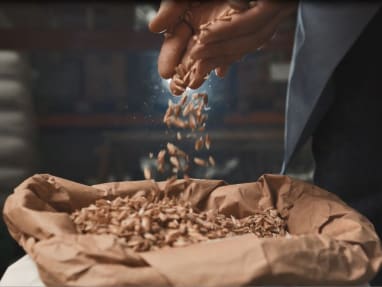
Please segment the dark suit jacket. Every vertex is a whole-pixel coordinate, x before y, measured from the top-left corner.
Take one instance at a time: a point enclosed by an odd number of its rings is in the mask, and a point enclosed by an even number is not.
[[[287,94],[285,140],[285,149],[282,173],[285,173],[291,159],[300,146],[311,136],[315,128],[327,110],[329,101],[319,101],[323,98],[330,98],[331,89],[328,83],[333,72],[341,60],[382,5],[381,2],[344,1],[335,3],[328,1],[301,1],[299,6],[297,24],[290,76]]]

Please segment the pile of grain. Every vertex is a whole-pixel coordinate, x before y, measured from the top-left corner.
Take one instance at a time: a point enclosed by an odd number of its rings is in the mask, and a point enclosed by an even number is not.
[[[271,209],[241,219],[237,219],[232,216],[228,217],[222,214],[212,210],[200,212],[192,208],[190,203],[174,197],[168,197],[157,191],[148,192],[139,191],[132,197],[118,197],[111,201],[103,199],[97,200],[94,204],[71,213],[71,217],[79,233],[102,234],[113,234],[126,241],[127,246],[138,252],[153,250],[165,247],[180,247],[204,241],[251,233],[259,237],[271,237],[284,236],[286,232],[286,223],[278,214],[277,210]]]

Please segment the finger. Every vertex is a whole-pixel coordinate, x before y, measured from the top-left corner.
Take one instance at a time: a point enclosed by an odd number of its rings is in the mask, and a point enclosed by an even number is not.
[[[188,81],[187,83],[180,79],[179,77],[175,76],[171,79],[169,87],[170,89],[170,90],[174,96],[177,96],[182,94],[186,89],[188,85]]]
[[[230,67],[230,65],[224,65],[217,67],[215,70],[216,77],[217,76],[221,78],[224,78],[228,72],[228,71]]]
[[[259,1],[258,5],[239,14],[232,15],[230,21],[222,21],[216,20],[206,31],[201,34],[199,38],[199,42],[205,44],[220,41],[226,39],[228,34],[231,37],[237,37],[256,32],[262,29],[269,21],[279,14],[281,5],[277,5],[272,2],[274,1]]]
[[[182,94],[185,90],[187,86],[187,85],[177,77],[174,77],[171,81],[169,86],[170,90],[173,95],[178,96]],[[182,82],[177,82],[180,81]]]
[[[208,44],[198,44],[194,45],[190,54],[194,59],[204,59],[218,57],[223,57],[227,55],[236,54],[244,54],[256,51],[260,47],[273,36],[277,28],[278,24],[280,20],[280,16],[273,18],[271,22],[265,27],[256,33],[252,33],[234,38],[229,38],[221,41]]]
[[[177,66],[181,59],[184,53],[189,40],[191,37],[192,33],[189,27],[185,23],[180,23],[175,29],[172,35],[168,37],[165,37],[158,59],[158,71],[160,76],[166,79],[171,78],[175,71],[175,67]]]
[[[188,7],[189,4],[188,1],[163,0],[157,13],[154,19],[149,23],[149,27],[150,31],[155,33],[159,33],[167,29],[171,29],[177,25]]]
[[[228,66],[237,61],[241,59],[242,56],[239,54],[234,54],[236,55],[232,55],[224,57],[209,58],[209,59],[197,61],[194,66],[192,71],[191,78],[190,82],[188,86],[192,89],[196,89],[200,87],[204,82],[206,80],[209,73],[216,68],[222,66]]]

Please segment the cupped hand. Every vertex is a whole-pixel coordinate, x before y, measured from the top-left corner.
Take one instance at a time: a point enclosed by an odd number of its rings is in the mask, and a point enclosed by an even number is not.
[[[256,5],[240,13],[232,15],[230,21],[217,21],[210,25],[207,30],[201,32],[198,36],[198,42],[190,47],[190,51],[186,51],[186,56],[196,60],[189,81],[184,84],[193,89],[197,88],[204,82],[206,77],[211,71],[215,69],[217,75],[223,77],[227,71],[230,65],[239,60],[245,55],[255,51],[262,47],[272,38],[281,22],[295,10],[297,6],[295,2],[259,0]]]
[[[158,60],[158,71],[161,77],[168,79],[175,73],[175,67],[179,64],[192,32],[182,20],[186,12],[191,6],[190,1],[162,0],[158,11],[156,15],[149,24],[150,31],[157,33],[163,33],[165,37]]]
[[[191,47],[195,42],[193,35],[199,32],[200,25],[219,16],[225,10],[229,8],[225,1],[213,0],[199,2],[195,1],[189,1],[163,0],[161,4],[158,12],[154,19],[149,24],[149,28],[152,32],[159,33],[163,32],[165,37],[158,60],[158,71],[162,78],[171,78],[174,74],[176,68],[183,58],[187,47]]]
[[[157,32],[167,29],[171,34],[165,38],[158,61],[158,71],[163,78],[172,78],[170,88],[173,94],[179,95],[188,87],[196,89],[203,83],[210,72],[215,69],[218,76],[224,76],[231,64],[240,59],[246,54],[255,51],[265,44],[274,34],[280,22],[297,8],[296,2],[263,0],[253,1],[254,5],[243,11],[233,10],[227,1],[203,1],[197,5],[193,2],[168,0],[163,3],[156,17],[150,24],[150,30]],[[181,20],[185,15],[189,25]]]

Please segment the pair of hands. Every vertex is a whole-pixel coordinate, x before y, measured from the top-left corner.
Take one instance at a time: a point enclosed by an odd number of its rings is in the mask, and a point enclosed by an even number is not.
[[[252,1],[247,5],[247,9],[237,10],[237,1],[224,1],[216,0],[200,1],[162,0],[158,13],[150,23],[149,28],[152,32],[159,33],[164,32],[165,37],[158,60],[158,71],[161,77],[168,79],[172,78],[170,88],[173,94],[180,95],[188,87],[195,89],[202,85],[209,73],[214,69],[218,76],[224,77],[231,64],[240,59],[246,54],[255,51],[264,45],[275,33],[280,22],[294,11],[298,2],[265,0]]]

